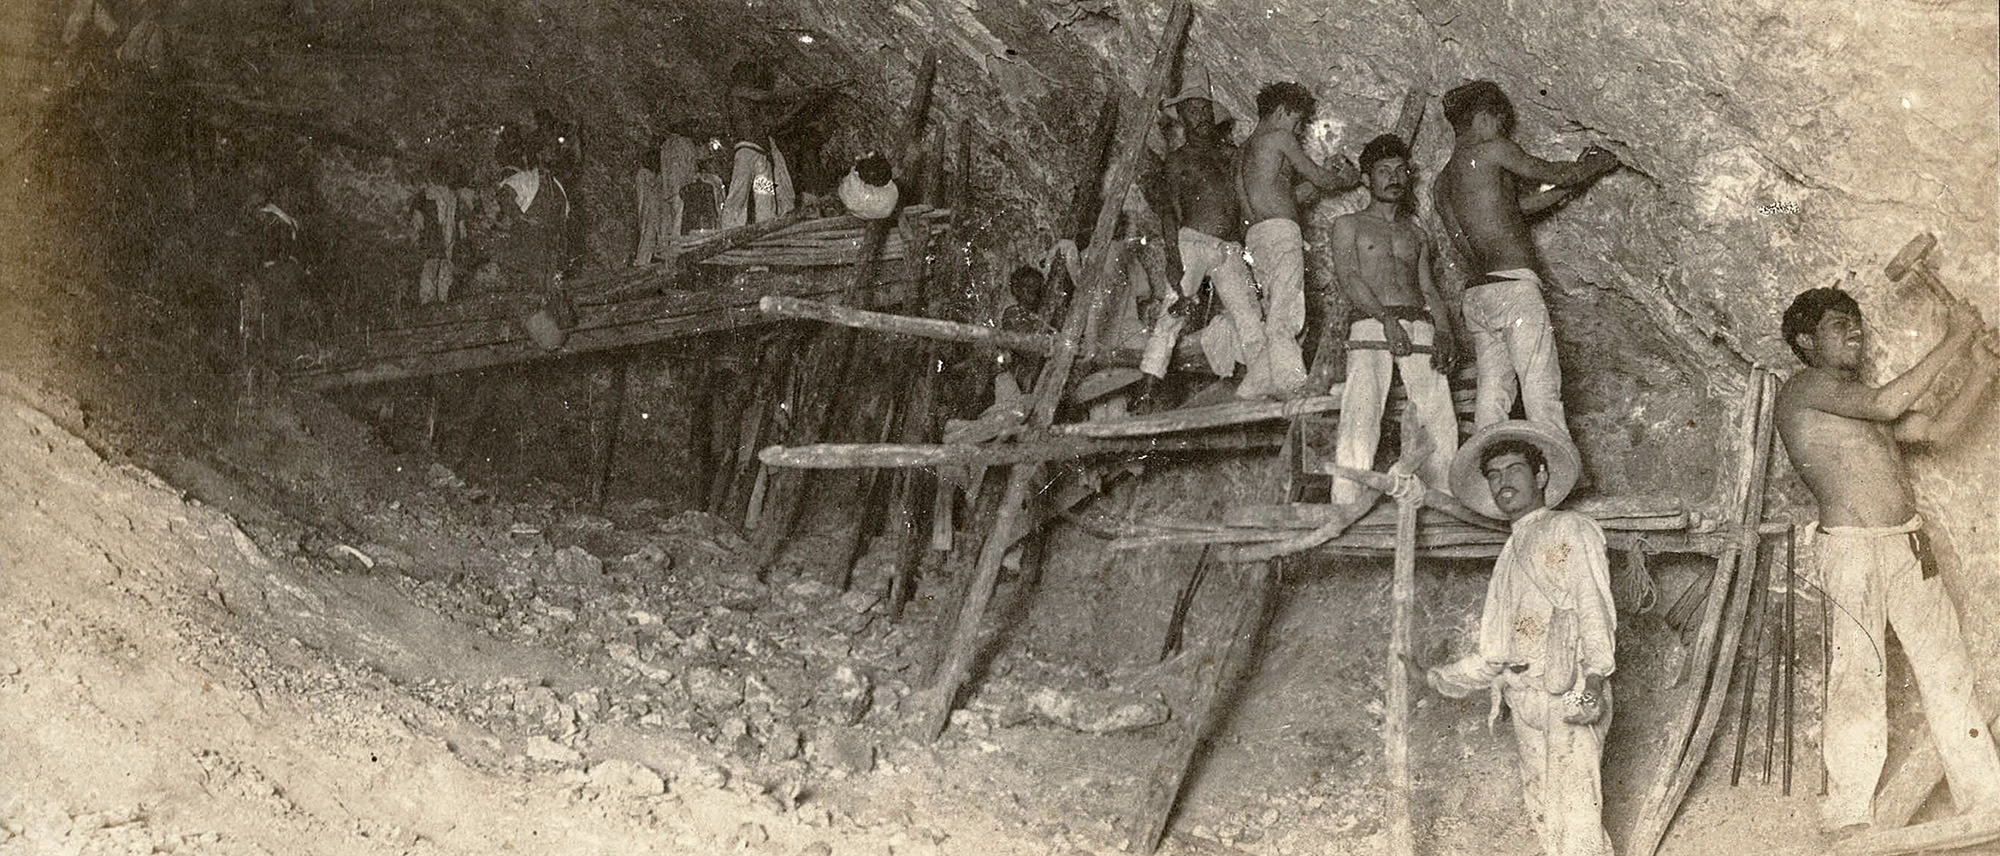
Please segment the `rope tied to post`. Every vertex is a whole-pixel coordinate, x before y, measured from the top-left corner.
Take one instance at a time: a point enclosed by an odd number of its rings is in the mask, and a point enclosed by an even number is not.
[[[1412,473],[1393,468],[1389,474],[1394,480],[1387,493],[1401,505],[1421,506],[1425,497],[1426,487],[1420,479]]]

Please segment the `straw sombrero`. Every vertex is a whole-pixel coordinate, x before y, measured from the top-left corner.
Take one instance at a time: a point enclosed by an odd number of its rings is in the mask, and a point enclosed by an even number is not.
[[[1480,514],[1497,519],[1506,519],[1494,502],[1480,465],[1480,458],[1488,447],[1502,440],[1515,439],[1528,441],[1540,448],[1546,460],[1549,476],[1545,491],[1546,506],[1553,508],[1560,504],[1576,485],[1580,471],[1580,456],[1570,439],[1560,431],[1543,423],[1521,420],[1510,420],[1488,425],[1478,430],[1461,445],[1451,467],[1450,480],[1453,495],[1462,503]]]

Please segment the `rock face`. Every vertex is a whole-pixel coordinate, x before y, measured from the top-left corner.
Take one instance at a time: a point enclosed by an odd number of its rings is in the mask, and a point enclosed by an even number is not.
[[[1358,0],[1333,8],[1318,0],[1197,0],[1189,56],[1209,69],[1219,104],[1247,130],[1258,86],[1295,78],[1314,90],[1348,154],[1391,123],[1412,87],[1434,93],[1414,150],[1422,177],[1432,175],[1451,144],[1435,95],[1469,78],[1494,79],[1521,110],[1517,137],[1531,153],[1564,159],[1597,142],[1631,164],[1539,225],[1571,414],[1597,491],[1715,499],[1729,472],[1719,456],[1751,364],[1789,371],[1797,365],[1775,334],[1779,312],[1800,289],[1839,282],[1857,294],[1874,329],[1870,352],[1883,377],[1912,365],[1938,334],[1943,312],[1919,287],[1889,283],[1881,267],[1916,232],[1935,231],[1943,278],[1992,317],[2000,296],[2000,234],[1995,234],[1997,27],[1989,5],[1966,0],[1891,0],[1869,4],[1767,0],[1606,0],[1596,3],[1494,3],[1471,0]],[[971,127],[981,269],[1040,253],[1078,178],[1077,151],[1107,86],[1136,90],[1167,12],[1166,0],[915,2],[867,0],[683,0],[565,0],[515,5],[472,20],[451,3],[417,0],[380,15],[328,8],[314,24],[409,54],[413,61],[335,70],[312,52],[272,56],[251,81],[234,58],[257,31],[302,26],[226,3],[192,3],[166,20],[174,57],[198,77],[257,90],[271,103],[326,105],[320,116],[412,161],[449,154],[483,164],[491,131],[432,136],[437,127],[484,128],[552,103],[571,111],[590,143],[578,196],[595,204],[592,256],[607,264],[623,252],[631,216],[628,165],[655,135],[672,128],[718,129],[727,66],[750,55],[771,58],[787,86],[853,80],[817,121],[822,160],[836,161],[889,139],[923,49],[941,51],[934,127]],[[1943,525],[1948,581],[1968,613],[1967,631],[1984,651],[2000,646],[2000,535],[1986,523],[1999,478],[2000,426],[1984,418],[1955,445],[1912,461],[1926,515]],[[316,165],[327,221],[364,244],[399,230],[409,197],[393,158],[343,150]],[[1356,199],[1324,202],[1311,218],[1320,225]]]
[[[1994,88],[2000,32],[1987,6],[1963,0],[1866,4],[1619,0],[1594,4],[1529,4],[1434,0],[1344,3],[1336,13],[1309,0],[1211,0],[1197,3],[1189,50],[1209,68],[1220,104],[1247,126],[1257,86],[1296,78],[1319,93],[1319,116],[1342,120],[1348,152],[1391,123],[1409,87],[1438,93],[1470,78],[1494,79],[1513,96],[1521,115],[1517,137],[1532,154],[1567,159],[1592,142],[1614,149],[1628,165],[1539,226],[1572,420],[1599,491],[1713,497],[1730,472],[1718,459],[1751,364],[1788,372],[1798,367],[1776,333],[1781,310],[1799,290],[1838,283],[1858,296],[1873,330],[1869,353],[1881,378],[1910,367],[1940,335],[1943,309],[1917,285],[1890,283],[1882,266],[1917,232],[1936,232],[1942,277],[1993,320],[2000,297]],[[1077,167],[1036,153],[1067,151],[1085,136],[1102,71],[1136,90],[1169,5],[1161,0],[1092,4],[986,0],[933,15],[906,4],[782,4],[827,33],[822,46],[856,48],[864,67],[885,65],[892,104],[923,46],[943,46],[941,106],[955,116],[970,113],[996,171],[985,188],[1043,224],[1055,222]],[[1948,531],[1947,572],[1975,651],[2000,646],[2000,535],[1987,523],[2000,481],[2000,427],[1987,418],[1949,448],[1913,459],[1923,511]],[[1435,99],[1413,149],[1426,179],[1447,154],[1451,138]],[[1782,496],[1804,497],[1786,464],[1777,465]],[[1314,218],[1320,222],[1350,200],[1332,200]]]

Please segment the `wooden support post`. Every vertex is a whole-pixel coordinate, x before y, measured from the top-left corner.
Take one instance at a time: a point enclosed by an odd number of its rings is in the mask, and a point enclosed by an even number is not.
[[[1410,641],[1414,591],[1418,501],[1399,498],[1393,578],[1391,593],[1392,621],[1387,662],[1386,714],[1384,727],[1385,759],[1388,769],[1388,828],[1389,852],[1395,856],[1413,856],[1414,836],[1411,812],[1412,784],[1409,763],[1409,730],[1408,722],[1410,699],[1409,674],[1405,664],[1411,657]]]
[[[826,367],[826,376],[809,380],[793,442],[814,442],[823,434],[841,395],[853,389],[859,345],[851,331],[837,327],[822,332],[823,350],[811,364]],[[799,517],[804,497],[805,473],[778,471],[767,488],[767,508],[755,535],[756,561],[761,573],[767,573]],[[905,177],[920,155],[923,131],[927,121],[938,56],[934,48],[926,51],[916,75],[912,97],[904,116],[901,141]],[[894,220],[887,219],[871,222],[847,297],[851,303],[874,281],[878,257]]]
[[[1756,694],[1758,676],[1763,659],[1763,643],[1767,635],[1766,615],[1770,598],[1765,574],[1769,565],[1760,561],[1753,551],[1751,562],[1759,571],[1757,579],[1760,584],[1753,584],[1747,595],[1752,598],[1743,637],[1748,644],[1740,647],[1732,667],[1736,672],[1731,684],[1744,688],[1736,695],[1737,713],[1735,743],[1730,772],[1730,783],[1732,787],[1739,783]],[[1767,708],[1776,711],[1775,696],[1766,699]],[[1757,552],[1758,546],[1753,544],[1752,550]]]
[[[1331,395],[1312,396],[1290,401],[1236,401],[1200,407],[1178,409],[1151,414],[1052,426],[1050,430],[1057,435],[1104,438],[1145,436],[1182,432],[1290,418],[1300,415],[1326,412],[1339,408],[1340,391],[1337,386]]]
[[[896,178],[915,195],[919,190],[917,171],[922,162],[924,137],[937,67],[937,52],[935,47],[925,50],[914,78],[912,97],[904,112],[899,148],[896,153]],[[873,282],[877,262],[890,231],[897,223],[893,217],[869,222],[865,230],[862,247],[852,284],[847,293],[847,302],[853,303]],[[906,253],[920,252],[920,248],[906,248]]]
[[[1150,130],[1151,108],[1165,96],[1168,74],[1184,40],[1192,14],[1190,0],[1175,0],[1138,105],[1119,129],[1117,154],[1106,175],[1106,204],[1101,205],[1083,267],[1086,282],[1070,307],[1058,345],[1045,363],[1035,387],[1027,424],[1034,430],[1048,427],[1066,390],[1086,319],[1101,312],[1113,285],[1111,246],[1122,206],[1117,204],[1129,191]],[[935,739],[949,722],[949,713],[969,676],[985,609],[997,581],[1002,558],[1017,536],[1014,528],[1039,466],[1024,465],[1011,468],[994,524],[982,546],[972,586],[956,619],[950,646],[935,681],[916,697],[917,732],[927,739]]]
[[[1235,671],[1237,658],[1250,649],[1261,627],[1269,594],[1274,587],[1276,562],[1265,562],[1234,566],[1237,572],[1249,577],[1238,584],[1238,594],[1232,607],[1233,617],[1224,636],[1210,642],[1188,704],[1196,715],[1182,720],[1182,727],[1175,731],[1160,755],[1162,760],[1151,769],[1138,809],[1130,820],[1130,835],[1134,847],[1143,854],[1157,852],[1196,757],[1232,694],[1225,692]]]
[[[890,509],[890,532],[897,538],[889,597],[891,620],[901,620],[904,606],[914,594],[925,540],[922,525],[937,489],[936,480],[916,470],[904,470],[895,475],[895,490]],[[965,228],[971,209],[971,119],[963,119],[958,127],[957,154],[953,172],[952,213],[947,242],[949,263],[942,288],[923,291],[919,304],[927,314],[934,314],[943,294],[957,294],[969,277],[969,255]],[[932,342],[922,342],[915,352],[898,440],[913,444],[929,440],[934,432],[934,411],[938,350]]]
[[[1189,568],[1188,579],[1177,595],[1167,623],[1158,660],[1163,661],[1182,650],[1186,618],[1205,578],[1209,565],[1210,548],[1204,545],[1201,549],[1193,553],[1194,559]],[[1115,555],[1111,550],[1104,553],[1107,557]]]
[[[1779,607],[1788,623],[1781,630],[1775,621],[1766,625],[1775,648],[1775,656],[1766,693],[1766,718],[1765,751],[1762,767],[1762,781],[1767,784],[1771,781],[1778,734],[1777,729],[1780,702],[1781,680],[1786,672],[1789,653],[1789,637],[1794,628],[1790,625],[1789,596]],[[1787,596],[1790,591],[1790,579],[1795,567],[1795,528],[1788,525],[1786,529],[1786,551],[1785,568]],[[1789,685],[1783,685],[1782,690],[1787,693],[1792,689]],[[1785,783],[1786,795],[1789,795],[1789,778]],[[1788,694],[1784,700],[1788,704],[1790,700]]]
[[[1748,442],[1739,490],[1739,541],[1726,550],[1718,565],[1716,584],[1711,587],[1701,634],[1697,639],[1690,672],[1698,676],[1669,720],[1674,724],[1657,775],[1642,803],[1623,851],[1628,856],[1653,856],[1705,757],[1726,702],[1733,673],[1733,657],[1740,638],[1745,611],[1757,583],[1758,526],[1764,503],[1764,488],[1775,431],[1773,412],[1777,384],[1774,375],[1753,369],[1749,397]]]
[[[592,466],[588,494],[590,505],[601,508],[607,496],[608,486],[623,425],[622,415],[628,374],[628,361],[620,359],[610,365],[609,388],[605,404],[591,415],[594,442]]]

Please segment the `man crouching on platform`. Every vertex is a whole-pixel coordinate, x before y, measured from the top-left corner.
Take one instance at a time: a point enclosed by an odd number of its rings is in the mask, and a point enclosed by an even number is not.
[[[1508,421],[1486,426],[1466,441],[1451,469],[1455,496],[1479,513],[1512,521],[1512,531],[1495,564],[1482,613],[1477,650],[1452,663],[1427,670],[1424,677],[1431,688],[1454,699],[1484,688],[1493,692],[1493,716],[1503,701],[1512,710],[1526,809],[1547,856],[1610,856],[1612,849],[1602,822],[1601,755],[1613,708],[1606,680],[1614,669],[1616,620],[1602,530],[1592,518],[1579,513],[1552,509],[1575,485],[1581,459],[1566,435],[1538,422]]]
[[[1816,498],[1820,534],[1817,550],[1825,593],[1835,606],[1823,752],[1829,779],[1821,824],[1844,838],[1872,824],[1874,794],[1887,754],[1885,623],[1895,629],[1915,675],[1934,744],[1939,751],[1955,805],[1962,812],[2000,806],[2000,759],[1974,697],[1974,675],[1957,617],[1930,550],[1899,443],[1944,443],[1965,426],[1994,382],[1997,368],[1990,336],[1981,348],[1976,309],[1961,301],[1951,307],[1945,337],[1911,369],[1878,388],[1862,380],[1864,336],[1859,304],[1840,288],[1816,288],[1800,294],[1782,317],[1782,335],[1806,368],[1785,382],[1774,405],[1777,425],[1792,463]],[[1914,409],[1917,403],[1961,354],[1970,355],[1970,376],[1935,415]]]
[[[1405,214],[1411,183],[1408,148],[1398,136],[1386,133],[1367,143],[1360,156],[1360,168],[1372,198],[1368,208],[1335,219],[1330,230],[1337,281],[1352,307],[1335,463],[1364,471],[1373,467],[1392,371],[1400,371],[1413,414],[1431,440],[1432,453],[1417,473],[1429,485],[1445,486],[1458,445],[1458,428],[1447,378],[1457,347],[1448,307],[1433,280],[1428,237]],[[1336,478],[1331,501],[1345,505],[1359,500],[1360,484]]]

